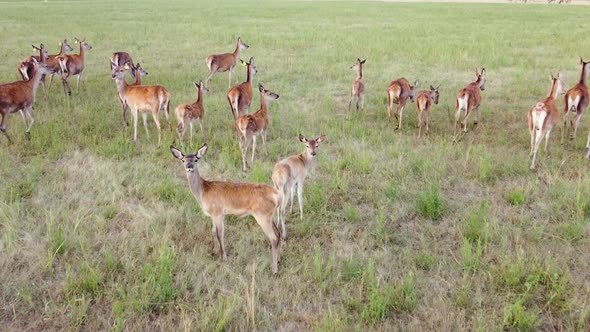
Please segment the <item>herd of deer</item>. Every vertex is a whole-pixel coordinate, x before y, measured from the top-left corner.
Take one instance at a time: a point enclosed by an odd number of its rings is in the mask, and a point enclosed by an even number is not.
[[[308,139],[299,133],[299,141],[305,145],[305,150],[300,154],[288,157],[277,162],[273,169],[271,178],[274,186],[258,183],[245,183],[208,181],[200,177],[196,163],[207,153],[208,147],[206,143],[194,154],[186,155],[172,145],[170,149],[174,157],[182,161],[190,188],[205,215],[211,217],[213,234],[212,255],[215,250],[215,237],[219,245],[220,256],[225,260],[224,231],[224,217],[228,215],[244,216],[252,215],[270,240],[272,247],[272,271],[277,274],[280,257],[280,240],[287,237],[285,222],[287,204],[291,202],[291,214],[296,191],[298,200],[300,218],[303,218],[303,184],[308,171],[313,164],[319,145],[327,138],[322,133],[316,139]],[[268,90],[259,83],[260,109],[253,113],[249,113],[253,95],[252,83],[256,70],[254,59],[250,58],[247,62],[239,60],[246,70],[246,81],[232,87],[232,76],[241,52],[249,48],[239,37],[234,52],[208,56],[206,62],[209,72],[205,82],[193,83],[197,92],[197,101],[180,105],[175,108],[178,137],[182,146],[187,127],[192,141],[194,122],[199,122],[203,139],[205,142],[203,95],[208,92],[207,86],[216,72],[229,72],[229,89],[227,97],[234,123],[234,130],[239,137],[243,171],[247,170],[247,151],[252,141],[251,163],[254,159],[257,136],[261,136],[267,155],[266,138],[268,126],[268,103],[279,98],[278,94]],[[84,68],[85,52],[93,48],[83,40],[75,40],[80,46],[79,54],[67,55],[73,50],[66,40],[60,43],[60,53],[49,56],[43,44],[33,49],[40,54],[24,60],[17,66],[23,80],[0,85],[0,113],[2,117],[0,131],[12,142],[6,130],[8,115],[20,111],[28,134],[34,121],[32,108],[38,86],[40,82],[46,95],[56,72],[61,77],[65,95],[72,95],[67,79],[76,75],[78,92]],[[161,143],[161,130],[158,113],[163,109],[170,131],[170,94],[166,88],[160,85],[142,85],[141,78],[149,74],[125,52],[115,52],[110,59],[111,78],[115,81],[119,100],[121,104],[124,125],[129,126],[126,114],[130,108],[134,123],[134,140],[137,140],[138,114],[142,114],[145,130],[148,137],[147,117],[150,111],[158,131],[158,147]],[[417,103],[419,138],[424,128],[428,135],[431,107],[439,101],[439,86],[417,92],[418,80],[412,86],[404,77],[390,82],[387,91],[387,109],[390,122],[394,103],[398,105],[394,113],[396,120],[396,129],[401,129],[403,111],[408,101]],[[555,100],[558,94],[564,93],[562,74],[551,76],[551,89],[548,97],[535,105],[528,113],[529,128],[531,136],[531,169],[534,168],[538,148],[544,135],[546,150],[550,132],[560,119]],[[486,70],[476,71],[477,79],[460,90],[456,97],[455,132],[459,121],[463,115],[460,126],[463,131],[467,131],[467,121],[473,112],[475,127],[481,100],[481,91],[485,90]],[[567,120],[571,113],[576,118],[570,122],[574,129],[571,139],[575,138],[581,117],[589,101],[586,79],[590,64],[581,60],[582,70],[579,82],[565,94],[565,104],[563,117],[562,144],[567,130]],[[357,110],[364,108],[365,84],[362,70],[366,60],[358,59],[351,67],[358,74],[352,85],[348,106],[349,110],[355,97]],[[131,85],[124,79],[127,70],[135,81]],[[590,157],[590,133],[586,147],[586,157]],[[45,75],[51,75],[49,85],[45,88]],[[276,214],[277,222],[272,219]]]

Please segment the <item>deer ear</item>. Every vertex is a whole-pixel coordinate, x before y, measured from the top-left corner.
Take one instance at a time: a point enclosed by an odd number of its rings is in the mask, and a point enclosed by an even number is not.
[[[326,138],[327,137],[323,134],[319,134],[321,135],[316,139],[316,142],[320,143],[324,141]]]
[[[430,90],[436,90],[431,84],[430,86]]]
[[[44,49],[45,48],[43,43],[40,44],[40,49]]]
[[[176,148],[172,145],[170,146],[170,150],[173,156],[178,159],[182,160],[184,157],[184,156],[181,151]]]
[[[249,60],[250,65],[251,64],[254,64],[254,59],[252,56]]]
[[[299,134],[299,138],[300,142],[305,143],[308,141],[300,132]]]
[[[240,58],[240,63],[242,66],[246,66],[246,63],[241,59]]]
[[[360,62],[362,64],[364,64],[366,61],[366,59],[365,59]]]
[[[198,150],[197,155],[198,158],[201,158],[206,154],[208,147],[206,143]]]
[[[417,88],[419,86],[419,82],[417,79],[414,84],[414,88]]]
[[[263,85],[259,83],[258,85],[259,91],[259,92],[263,92],[264,90],[264,89]]]

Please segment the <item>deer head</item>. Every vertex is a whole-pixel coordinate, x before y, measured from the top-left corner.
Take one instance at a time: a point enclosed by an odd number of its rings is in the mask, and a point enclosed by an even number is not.
[[[267,101],[271,100],[275,100],[279,98],[279,95],[271,91],[264,88],[262,84],[260,84],[258,85],[259,89],[259,93],[260,92],[262,97]]]
[[[249,48],[249,45],[245,44],[241,39],[241,37],[238,37],[238,46],[240,50],[245,50]]]
[[[439,93],[438,88],[439,90],[440,85],[436,87],[433,87],[431,84],[430,88],[431,92],[431,97],[434,103],[437,104],[438,104],[439,98]]]
[[[185,155],[178,149],[171,145],[170,150],[173,156],[178,159],[182,162],[186,172],[189,173],[193,173],[197,166],[197,162],[206,154],[208,147],[205,143],[195,154]]]
[[[418,90],[419,82],[420,81],[416,80],[413,86],[410,86],[410,95],[409,97],[411,102],[414,102],[416,95],[416,91]]]
[[[306,147],[306,152],[308,156],[312,158],[316,156],[318,147],[319,147],[320,143],[324,141],[325,139],[325,135],[321,134],[320,135],[320,136],[314,139],[309,140],[305,138],[300,132],[299,137],[300,142],[304,143]]]

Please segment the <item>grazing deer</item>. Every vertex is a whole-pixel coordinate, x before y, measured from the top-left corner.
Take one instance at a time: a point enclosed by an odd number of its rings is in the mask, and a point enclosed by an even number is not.
[[[298,199],[300,214],[300,218],[303,219],[303,184],[309,170],[315,159],[319,145],[326,139],[325,135],[321,134],[316,139],[309,140],[299,133],[299,141],[305,144],[305,150],[300,154],[291,156],[281,160],[275,164],[272,174],[272,179],[275,189],[283,194],[283,200],[278,214],[282,229],[282,235],[283,239],[287,239],[287,233],[285,227],[285,212],[288,201],[291,200],[291,212],[292,214],[295,188],[297,188]]]
[[[141,85],[142,83],[142,78],[143,76],[147,76],[149,73],[142,68],[138,62],[137,65],[129,64],[131,65],[126,65],[130,70],[131,75],[135,77],[135,81],[130,85]],[[122,112],[124,124],[127,128],[129,124],[126,117],[127,108],[127,106],[124,102],[123,99],[119,93],[120,92],[117,92],[122,108]],[[133,73],[138,73],[138,75],[137,75]]]
[[[261,135],[266,152],[268,156],[268,151],[266,143],[266,138],[268,123],[268,114],[267,105],[271,100],[275,100],[279,98],[279,95],[266,89],[259,83],[260,101],[260,108],[256,113],[243,115],[237,118],[236,122],[236,126],[240,134],[240,142],[239,140],[243,163],[243,170],[246,171],[247,167],[246,158],[246,154],[251,140],[253,140],[252,153],[251,161],[253,164],[256,146],[256,137]]]
[[[79,94],[79,85],[82,78],[82,73],[84,69],[86,51],[92,49],[92,46],[90,45],[84,40],[81,41],[75,38],[75,43],[80,44],[80,49],[79,54],[67,55],[63,55],[58,57],[58,59],[62,73],[62,82],[65,95],[71,95],[71,89],[67,80],[72,76],[77,76],[77,91]]]
[[[485,91],[486,75],[485,67],[481,71],[479,74],[475,69],[477,80],[469,84],[459,91],[456,98],[456,110],[454,126],[454,130],[456,133],[456,126],[461,116],[462,111],[466,113],[461,123],[461,127],[466,133],[467,129],[467,120],[473,111],[476,113],[474,123],[475,127],[478,123],[478,109],[481,103],[481,91]]]
[[[10,144],[12,141],[6,130],[7,121],[10,114],[20,111],[26,127],[26,132],[29,133],[34,121],[32,108],[35,98],[37,89],[42,76],[53,72],[45,63],[39,62],[34,58],[32,59],[33,67],[33,72],[29,80],[25,81],[21,80],[12,83],[0,84],[0,114],[2,117],[0,124],[0,130],[7,138]],[[27,122],[27,115],[29,119]]]
[[[47,92],[50,89],[54,75],[60,71],[61,69],[59,62],[58,57],[66,55],[69,52],[73,51],[73,48],[67,43],[67,39],[65,39],[59,43],[60,49],[59,53],[55,55],[50,55],[46,61],[47,66],[53,70],[50,79],[49,83],[47,87]],[[45,82],[45,74],[40,81]]]
[[[162,86],[158,85],[147,86],[143,85],[129,85],[125,80],[125,67],[120,66],[114,68],[111,72],[111,78],[116,81],[118,94],[122,97],[124,104],[131,109],[134,122],[134,141],[137,141],[137,131],[138,113],[142,112],[144,126],[147,136],[149,137],[147,122],[147,113],[151,112],[158,131],[158,148],[161,143],[161,128],[158,116],[160,110],[164,110],[168,125],[171,131],[171,126],[169,116],[169,112],[170,94],[167,89]]]
[[[394,114],[397,122],[396,129],[401,129],[403,111],[408,100],[408,98],[411,102],[415,102],[414,101],[419,83],[417,80],[412,87],[409,83],[408,80],[403,77],[393,81],[391,81],[387,89],[388,105],[388,121],[391,121],[391,119],[393,104],[399,104]]]
[[[532,160],[530,168],[531,170],[535,168],[536,155],[541,142],[545,135],[545,144],[544,151],[546,152],[550,133],[552,129],[559,121],[559,114],[556,103],[556,99],[557,95],[564,94],[565,90],[561,73],[558,73],[557,77],[551,76],[551,88],[548,96],[544,100],[539,102],[532,108],[528,112],[528,122],[531,139],[531,143],[530,156],[532,156]]]
[[[426,135],[428,135],[429,131],[430,111],[433,103],[438,105],[439,97],[439,86],[436,87],[430,86],[430,90],[425,90],[419,91],[417,97],[416,101],[418,113],[418,119],[419,133],[418,137],[421,137],[422,129],[424,126],[426,131]]]
[[[246,67],[247,75],[246,81],[238,85],[233,87],[228,91],[227,95],[227,99],[230,105],[230,109],[235,122],[238,117],[245,114],[247,110],[249,111],[252,99],[252,79],[257,72],[256,67],[254,63],[254,59],[251,57],[248,62],[244,62],[244,61],[240,59],[241,64]]]
[[[212,219],[212,227],[213,239],[210,253],[214,256],[215,242],[216,237],[220,248],[220,256],[223,261],[227,258],[224,243],[224,215],[242,216],[252,215],[271,242],[272,250],[272,274],[278,274],[278,263],[280,259],[280,236],[279,231],[272,218],[281,204],[282,196],[277,190],[265,184],[253,183],[239,183],[216,181],[208,181],[200,177],[196,163],[206,154],[208,148],[205,143],[196,154],[186,155],[171,145],[170,149],[173,156],[183,162],[190,188],[204,214]]]
[[[205,83],[207,87],[213,75],[217,72],[222,72],[229,71],[229,87],[231,89],[232,75],[235,75],[234,70],[237,60],[240,56],[240,52],[249,48],[249,46],[242,41],[240,37],[238,37],[235,49],[233,53],[228,53],[211,55],[207,57],[206,62],[209,72],[208,76]]]
[[[584,62],[582,58],[580,58],[581,70],[580,81],[565,93],[565,102],[563,114],[563,123],[561,141],[563,145],[566,132],[568,129],[567,122],[569,113],[575,115],[574,121],[570,120],[570,126],[574,127],[574,131],[572,135],[570,135],[570,139],[575,139],[580,121],[583,114],[589,103],[589,97],[588,88],[586,84],[587,77],[590,67],[590,62]]]
[[[193,103],[187,103],[176,106],[175,111],[177,122],[177,132],[182,146],[184,135],[188,125],[190,128],[190,141],[192,144],[193,136],[193,122],[198,121],[200,125],[203,141],[205,141],[205,135],[203,121],[204,114],[203,101],[203,95],[207,93],[208,89],[204,85],[202,81],[198,83],[193,82],[193,83],[197,91],[197,100]]]
[[[350,67],[351,69],[356,71],[357,75],[356,79],[353,81],[351,89],[350,97],[348,105],[349,112],[352,103],[355,97],[357,98],[356,106],[357,112],[359,109],[364,109],[365,87],[365,81],[362,75],[362,67],[366,60],[367,59],[361,60],[357,57],[357,62]]]

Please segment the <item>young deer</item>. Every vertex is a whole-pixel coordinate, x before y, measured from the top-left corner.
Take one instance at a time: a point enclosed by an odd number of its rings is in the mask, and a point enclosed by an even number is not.
[[[183,162],[190,189],[197,201],[204,215],[209,216],[212,220],[212,227],[213,239],[211,249],[211,255],[215,254],[215,239],[216,237],[220,248],[220,256],[223,261],[227,258],[224,243],[224,219],[225,215],[243,216],[252,215],[271,242],[272,250],[272,274],[278,274],[278,263],[280,259],[280,236],[279,231],[272,218],[281,204],[282,196],[277,190],[265,184],[253,183],[239,183],[216,181],[207,181],[198,174],[197,162],[207,153],[207,146],[205,143],[196,154],[186,155],[171,145],[170,149],[173,156]]]
[[[39,55],[30,56],[21,61],[17,67],[17,69],[23,80],[26,81],[33,77],[32,72],[34,67],[32,59],[34,58],[39,62],[45,62],[49,57],[47,52],[43,44],[38,47],[32,45],[33,51],[39,52]],[[45,87],[43,83],[43,88],[45,93]]]
[[[424,126],[426,131],[426,135],[428,135],[429,131],[430,111],[433,103],[438,105],[439,95],[439,86],[436,87],[430,86],[430,90],[425,90],[419,91],[417,97],[416,101],[418,113],[418,119],[419,133],[418,137],[421,137],[422,127]]]
[[[365,81],[362,75],[362,67],[366,60],[367,59],[361,60],[357,57],[357,62],[350,67],[352,69],[356,71],[357,75],[356,79],[353,81],[351,89],[350,97],[348,105],[348,109],[350,112],[351,105],[355,97],[357,98],[356,106],[357,112],[359,109],[364,109],[365,87]]]
[[[277,191],[281,192],[283,196],[283,200],[278,214],[282,229],[282,235],[283,239],[287,239],[287,233],[285,227],[285,212],[288,201],[291,200],[291,212],[292,214],[295,189],[297,187],[297,192],[300,214],[300,218],[303,219],[303,184],[309,170],[315,159],[319,145],[326,139],[325,135],[321,134],[316,139],[309,140],[299,133],[299,141],[305,144],[305,150],[300,154],[291,156],[281,160],[275,164],[272,174],[272,180]]]
[[[12,83],[0,84],[0,114],[2,117],[0,124],[0,130],[7,138],[10,143],[13,143],[6,131],[7,122],[9,114],[20,111],[26,127],[26,132],[29,133],[34,121],[32,108],[35,98],[37,89],[42,76],[53,72],[45,63],[39,62],[34,58],[32,59],[33,67],[33,72],[29,80],[25,81],[20,80]],[[27,115],[29,119],[27,122]]]
[[[158,148],[161,143],[161,128],[158,116],[160,110],[164,110],[168,125],[171,131],[171,126],[169,116],[169,112],[170,94],[167,89],[162,86],[158,85],[147,86],[143,85],[129,85],[125,80],[125,66],[117,66],[111,72],[111,78],[116,81],[118,94],[122,97],[124,104],[131,109],[134,122],[134,141],[137,141],[137,131],[138,113],[142,112],[144,126],[147,136],[149,137],[147,122],[147,113],[151,112],[158,131]]]
[[[131,65],[125,65],[130,68],[130,72],[132,76],[134,76],[135,80],[134,83],[130,84],[131,85],[141,85],[142,79],[143,76],[147,76],[149,73],[142,68],[138,62],[137,65],[129,64]],[[118,91],[118,95],[122,108],[122,113],[124,124],[127,128],[129,125],[126,116],[127,109],[127,105],[124,103],[123,99],[119,93]],[[138,75],[134,74],[138,72]]]
[[[52,71],[49,83],[47,86],[47,92],[50,89],[54,75],[61,70],[59,63],[58,57],[65,55],[69,52],[73,51],[73,48],[67,43],[67,39],[65,39],[59,43],[60,49],[59,53],[54,55],[49,55],[46,61],[47,67],[51,68]],[[43,75],[41,81],[44,86],[45,82],[45,75]]]
[[[84,69],[86,51],[93,48],[84,40],[81,41],[75,38],[76,43],[80,44],[80,49],[79,54],[67,55],[62,55],[57,58],[59,62],[62,73],[62,82],[65,95],[71,95],[71,89],[67,80],[72,76],[77,76],[77,91],[79,94],[79,85],[82,78],[82,73]]]
[[[193,137],[193,122],[198,121],[200,125],[203,141],[205,141],[205,135],[203,121],[204,114],[203,101],[203,95],[207,93],[208,89],[204,87],[202,80],[198,83],[193,82],[193,83],[197,91],[197,100],[193,103],[187,103],[176,106],[175,111],[177,122],[177,132],[182,146],[184,135],[188,125],[190,128],[190,143],[192,143]]]
[[[206,62],[209,72],[208,76],[205,83],[207,87],[213,75],[217,72],[222,72],[229,71],[229,87],[231,89],[232,75],[235,75],[234,70],[237,60],[240,56],[240,52],[249,48],[249,46],[243,42],[240,37],[238,37],[235,49],[233,53],[228,53],[211,55],[207,57]]]
[[[562,145],[564,142],[565,134],[568,129],[567,122],[569,114],[568,113],[575,115],[574,121],[570,120],[570,126],[574,126],[574,131],[570,138],[573,139],[576,137],[579,124],[582,116],[589,102],[589,95],[586,83],[587,76],[590,68],[590,62],[584,62],[582,58],[580,58],[581,70],[580,80],[577,84],[566,92],[565,97],[565,102],[563,114],[563,123],[561,141]]]
[[[253,164],[256,146],[256,137],[261,135],[266,152],[268,156],[268,151],[266,143],[266,138],[268,123],[268,114],[267,105],[271,100],[275,100],[279,98],[279,95],[266,89],[259,83],[260,101],[260,108],[256,113],[243,115],[237,118],[236,122],[236,126],[240,134],[240,142],[239,140],[243,163],[243,170],[246,171],[247,167],[246,158],[246,154],[251,140],[253,140],[252,153],[251,161]]]
[[[233,87],[228,91],[227,95],[227,99],[230,105],[230,109],[235,122],[238,117],[245,114],[247,110],[249,111],[252,99],[252,79],[257,72],[256,67],[254,63],[254,59],[251,57],[248,62],[244,62],[244,61],[240,59],[241,64],[246,67],[247,75],[246,81],[240,84]]]
[[[481,71],[479,74],[475,69],[477,80],[469,84],[459,91],[456,98],[456,110],[454,126],[455,133],[457,128],[456,126],[461,116],[462,111],[466,113],[461,123],[461,127],[466,133],[467,129],[467,120],[473,111],[476,113],[474,123],[475,127],[478,123],[478,109],[481,103],[481,91],[485,91],[486,75],[485,67]]]
[[[393,81],[391,81],[387,89],[388,105],[388,121],[391,121],[391,119],[393,104],[399,104],[394,114],[397,122],[396,129],[401,129],[403,111],[408,100],[408,98],[411,102],[415,102],[414,101],[419,83],[417,80],[412,87],[409,83],[408,80],[403,77]]]
[[[531,143],[530,156],[532,156],[532,160],[530,168],[531,170],[535,168],[536,155],[541,142],[545,135],[545,145],[544,150],[546,153],[549,136],[552,129],[559,121],[559,113],[557,109],[556,100],[557,95],[565,93],[561,72],[556,77],[551,76],[551,89],[548,96],[543,101],[539,102],[532,108],[528,112],[528,122],[531,139]]]
[[[111,71],[114,68],[118,66],[123,66],[127,65],[131,67],[134,63],[129,53],[125,52],[116,52],[111,55],[110,62],[110,67]],[[135,77],[133,71],[131,76]]]

